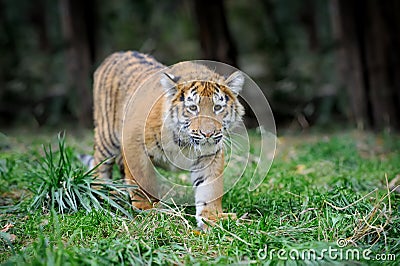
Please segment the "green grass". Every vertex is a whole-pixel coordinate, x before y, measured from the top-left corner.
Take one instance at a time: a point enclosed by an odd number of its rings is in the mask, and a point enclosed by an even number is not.
[[[262,185],[252,192],[247,189],[251,171],[246,171],[244,176],[233,189],[224,196],[224,211],[236,213],[242,219],[220,221],[208,232],[197,233],[193,207],[184,208],[161,205],[159,209],[142,212],[134,211],[121,201],[114,203],[126,210],[125,214],[107,200],[108,194],[100,195],[99,207],[84,207],[93,202],[88,194],[96,192],[86,186],[87,190],[79,191],[81,197],[89,197],[84,204],[64,204],[64,210],[47,192],[59,187],[59,180],[53,184],[48,182],[52,177],[70,181],[70,188],[95,181],[74,160],[76,154],[91,151],[91,134],[66,135],[65,143],[53,133],[45,133],[32,136],[22,133],[0,134],[0,230],[5,229],[0,234],[0,263],[7,265],[121,265],[144,264],[261,264],[281,265],[312,264],[343,264],[346,252],[360,252],[360,261],[353,256],[353,262],[374,265],[380,263],[397,265],[400,257],[400,194],[389,190],[385,175],[390,183],[400,172],[400,137],[392,134],[376,134],[352,131],[342,133],[286,135],[279,138],[278,151],[270,172]],[[320,260],[286,260],[281,257],[303,253],[324,257]],[[362,259],[362,251],[372,258],[378,254],[395,255],[397,260],[378,261]],[[340,249],[337,243],[339,239],[347,243],[346,247]],[[31,204],[39,197],[41,201],[40,205]],[[338,249],[332,253],[336,258],[326,252],[330,249]],[[40,190],[42,184],[47,184],[47,188]],[[68,199],[67,195],[63,194],[63,199]],[[57,171],[49,172],[50,168]]]

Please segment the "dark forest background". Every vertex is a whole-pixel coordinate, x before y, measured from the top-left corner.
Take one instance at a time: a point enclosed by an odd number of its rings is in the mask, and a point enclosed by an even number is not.
[[[400,130],[400,0],[377,0],[214,0],[170,0],[166,1],[102,0],[0,0],[0,127],[8,127],[26,125],[30,127],[53,126],[78,122],[81,126],[90,127],[92,122],[91,82],[94,70],[107,55],[118,50],[136,50],[153,55],[167,66],[184,60],[201,59],[210,59],[228,63],[241,69],[253,78],[265,93],[274,113],[277,124],[304,129],[314,125],[324,126],[349,125],[377,130],[388,129]]]

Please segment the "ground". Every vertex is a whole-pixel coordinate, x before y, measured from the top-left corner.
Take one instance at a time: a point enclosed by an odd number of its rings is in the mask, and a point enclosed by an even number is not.
[[[192,209],[161,204],[158,209],[144,212],[133,211],[125,204],[118,205],[126,208],[125,214],[111,203],[103,199],[103,208],[95,209],[89,199],[85,207],[78,204],[76,208],[62,213],[60,206],[48,204],[50,200],[46,192],[35,208],[34,199],[39,199],[38,192],[47,190],[42,186],[49,160],[59,161],[49,157],[59,158],[57,132],[50,130],[34,133],[27,130],[4,130],[0,137],[0,262],[9,265],[33,264],[38,265],[64,265],[176,264],[230,264],[234,263],[275,264],[315,262],[333,264],[342,264],[344,260],[369,264],[383,263],[397,265],[400,254],[399,234],[400,228],[400,193],[393,188],[399,184],[400,164],[400,137],[392,133],[372,133],[350,130],[326,133],[316,132],[280,133],[275,160],[264,182],[254,192],[247,189],[250,168],[237,185],[225,195],[223,204],[225,212],[235,212],[239,219],[220,221],[207,232],[198,232]],[[69,133],[67,129],[65,140],[66,157],[70,156],[70,162],[60,170],[77,175],[81,174],[74,167],[80,167],[75,161],[75,154],[91,152],[93,134],[89,131]],[[44,152],[42,144],[51,144],[53,152]]]

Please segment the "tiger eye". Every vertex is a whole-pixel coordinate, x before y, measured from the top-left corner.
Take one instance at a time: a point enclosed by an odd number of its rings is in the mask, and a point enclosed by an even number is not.
[[[197,111],[197,105],[192,105],[188,107],[189,109],[189,110],[193,111]]]
[[[222,105],[218,105],[218,104],[214,106],[214,111],[218,111],[222,109]]]

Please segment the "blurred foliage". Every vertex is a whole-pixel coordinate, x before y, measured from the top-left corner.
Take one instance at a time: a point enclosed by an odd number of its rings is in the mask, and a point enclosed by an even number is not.
[[[343,94],[337,87],[333,53],[333,43],[330,22],[329,1],[264,0],[252,1],[239,0],[225,2],[228,24],[238,50],[239,67],[256,81],[267,95],[278,122],[296,122],[300,119],[306,119],[306,124],[316,122],[324,124],[329,123],[333,114],[343,114]],[[10,126],[20,123],[31,125],[58,125],[62,121],[74,121],[74,108],[71,94],[66,85],[66,45],[63,40],[59,10],[59,1],[43,0],[34,1],[24,0],[15,1],[0,0],[0,49],[2,56],[0,63],[0,125]],[[201,49],[198,39],[198,31],[192,1],[184,0],[155,1],[151,0],[138,1],[122,0],[112,1],[94,0],[94,7],[96,16],[92,30],[96,40],[94,70],[107,55],[114,51],[130,49],[153,54],[157,59],[166,64],[172,64],[180,61],[201,58]],[[309,42],[312,32],[316,36],[315,43]]]

